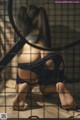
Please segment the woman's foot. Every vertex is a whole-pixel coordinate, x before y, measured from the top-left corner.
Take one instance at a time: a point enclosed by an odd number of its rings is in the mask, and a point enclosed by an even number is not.
[[[68,105],[61,105],[60,107],[65,110],[69,111],[73,110],[74,111],[80,112],[80,106],[75,106],[77,105],[72,106]]]
[[[75,101],[74,100],[72,96],[69,91],[62,82],[58,82],[56,85],[56,90],[59,96],[61,104],[61,108],[65,109],[66,110],[75,109],[76,107]]]
[[[24,110],[25,106],[25,101],[23,100],[19,100],[19,96],[17,94],[13,101],[13,110]]]
[[[27,106],[27,104],[22,101],[20,103],[15,105],[14,107],[13,105],[13,110],[16,110],[21,111],[26,110]]]
[[[26,99],[26,95],[28,90],[28,86],[27,83],[24,83],[19,85],[19,88],[18,92],[13,101],[13,110],[24,110],[25,109]]]
[[[69,106],[71,105],[61,105],[60,107],[65,110],[76,110],[76,106],[71,106],[73,105]]]

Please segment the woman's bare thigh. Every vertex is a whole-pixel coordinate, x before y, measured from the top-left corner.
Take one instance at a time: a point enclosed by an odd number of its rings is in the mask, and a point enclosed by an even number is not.
[[[18,74],[20,78],[26,81],[32,83],[30,84],[37,82],[37,77],[36,73],[32,72],[29,70],[23,70],[19,68],[18,69]]]

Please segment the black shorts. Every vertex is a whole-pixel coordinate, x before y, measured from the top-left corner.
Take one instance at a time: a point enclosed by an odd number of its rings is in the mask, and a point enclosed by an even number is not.
[[[64,82],[64,68],[61,70],[59,70],[59,66],[62,61],[64,65],[64,62],[61,56],[59,55],[57,55],[52,53],[50,54],[49,54],[45,57],[42,59],[36,61],[30,64],[31,63],[20,63],[18,64],[18,68],[25,70],[29,70],[36,73],[38,77],[38,83],[41,85],[48,85],[55,84],[59,82]],[[51,70],[47,67],[45,63],[48,61],[46,60],[53,60],[55,64],[55,68]],[[21,81],[17,79],[17,83],[18,83]],[[18,77],[19,79],[19,76]]]
[[[59,82],[64,82],[64,71],[62,70],[63,71],[53,70],[44,70],[46,71],[42,71],[42,73],[40,73],[38,77],[39,83],[41,85],[48,85],[55,84]]]

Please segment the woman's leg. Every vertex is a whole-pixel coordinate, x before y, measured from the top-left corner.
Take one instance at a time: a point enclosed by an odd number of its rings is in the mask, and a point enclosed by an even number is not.
[[[28,97],[30,96],[31,88],[30,90],[31,87],[26,83],[29,82],[31,84],[35,82],[36,82],[36,76],[35,78],[36,75],[30,71],[26,70],[18,69],[18,73],[16,83],[17,81],[16,87],[16,91],[17,93],[13,101],[13,109],[16,110],[23,110],[26,102],[28,101]]]
[[[13,110],[24,110],[25,108],[24,109],[26,101],[26,96],[28,93],[28,89],[29,87],[27,83],[23,83],[21,84],[16,85],[16,91],[17,93],[13,101]]]
[[[65,109],[72,109],[70,108],[74,109],[75,107],[75,102],[72,96],[68,90],[67,89],[62,82],[58,82],[56,85],[55,87],[55,85],[41,86],[40,85],[40,90],[43,94],[44,95],[49,95],[55,92],[56,90],[58,94],[60,99],[61,104],[64,110]]]
[[[42,94],[45,95],[49,95],[53,94],[56,90],[56,86],[54,85],[40,85],[39,87]]]
[[[69,91],[67,89],[62,82],[58,82],[56,85],[56,90],[59,96],[62,107],[65,109],[75,108],[75,103],[73,98]]]

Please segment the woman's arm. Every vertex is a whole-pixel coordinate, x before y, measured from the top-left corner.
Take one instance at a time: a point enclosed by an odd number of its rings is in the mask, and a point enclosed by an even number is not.
[[[43,59],[46,55],[47,57],[47,55],[49,52],[50,51],[40,50],[41,59],[42,57]],[[40,47],[47,48],[46,44],[45,46],[41,41],[39,44]]]
[[[46,61],[46,65],[47,65],[49,69],[54,69],[55,65],[54,61],[51,59],[50,59]],[[49,51],[45,51],[41,50],[40,52],[41,56],[41,58],[43,58],[47,56],[50,52]],[[44,46],[41,42],[40,46],[43,47],[47,48],[48,47]]]

